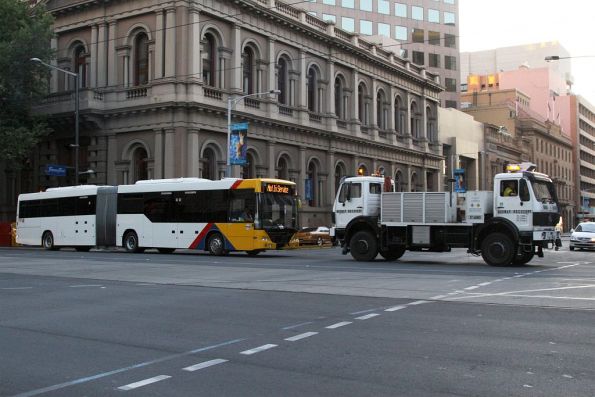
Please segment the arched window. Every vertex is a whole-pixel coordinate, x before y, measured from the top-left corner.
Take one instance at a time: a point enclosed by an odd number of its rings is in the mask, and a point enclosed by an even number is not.
[[[428,192],[434,191],[434,177],[433,179],[434,173],[429,171],[428,171],[426,172],[426,176],[427,186],[426,191],[430,191]]]
[[[142,147],[137,147],[134,151],[132,156],[133,162],[133,172],[131,184],[140,180],[144,180],[148,179],[148,157],[146,149]]]
[[[335,168],[335,194],[338,189],[340,185],[341,181],[341,180],[345,175],[346,177],[346,169],[343,163],[338,163]]]
[[[289,105],[289,95],[288,88],[289,84],[288,73],[288,62],[283,57],[279,59],[277,67],[277,88],[280,92],[278,96],[278,101],[280,104]]]
[[[79,76],[79,88],[83,88],[86,87],[87,73],[85,51],[84,46],[80,45],[75,48],[74,54],[74,59],[75,71]]]
[[[437,135],[435,129],[434,116],[433,116],[431,108],[428,106],[426,109],[426,120],[427,138],[432,142],[437,141]]]
[[[334,107],[335,113],[338,119],[345,120],[344,101],[343,99],[344,93],[343,94],[344,85],[342,80],[338,75],[335,80],[334,89]]]
[[[387,121],[386,112],[384,107],[385,99],[384,90],[379,90],[377,94],[376,102],[377,108],[377,112],[376,116],[377,118],[376,122],[379,129],[384,130],[387,128]]]
[[[316,161],[310,161],[308,167],[306,183],[306,197],[305,197],[308,202],[308,206],[315,207],[319,206],[319,195],[318,182],[319,184],[318,175],[318,167]]]
[[[410,132],[411,136],[415,138],[418,138],[418,132],[417,111],[417,106],[416,102],[412,102],[411,105]]]
[[[204,38],[202,56],[202,71],[203,81],[205,85],[212,87],[216,87],[216,40],[212,33],[206,33]]]
[[[308,71],[307,80],[307,101],[308,111],[317,113],[319,110],[317,98],[318,84],[318,75],[317,71],[315,67],[311,66]]]
[[[149,59],[148,38],[147,34],[143,32],[138,34],[135,39],[134,46],[134,58],[135,62],[134,69],[134,81],[135,85],[143,85],[148,83],[149,75]]]
[[[400,97],[401,96],[396,96],[395,100],[394,115],[395,129],[399,134],[403,134],[404,132],[404,117],[402,109],[402,101]]]
[[[216,157],[215,153],[212,148],[206,148],[203,153],[202,166],[202,178],[214,180],[217,179],[216,172]]]
[[[255,58],[253,48],[246,46],[242,55],[243,86],[243,90],[244,94],[251,94],[255,93]]]
[[[365,85],[361,82],[358,87],[358,112],[359,120],[362,125],[366,125],[366,122],[367,118],[365,113],[367,108],[365,102]]]
[[[395,191],[400,192],[404,191],[403,186],[403,176],[401,171],[397,171],[395,177]]]
[[[289,180],[289,171],[288,162],[285,156],[281,156],[278,161],[277,168],[277,178],[285,180]]]
[[[240,176],[244,179],[248,179],[255,178],[256,176],[256,168],[255,157],[252,152],[248,152],[246,155],[247,162],[246,163],[242,168],[242,176]]]

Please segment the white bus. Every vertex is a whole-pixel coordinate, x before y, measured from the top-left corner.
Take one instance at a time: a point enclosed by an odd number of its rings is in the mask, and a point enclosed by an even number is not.
[[[49,188],[44,192],[23,194],[19,195],[17,210],[17,243],[25,245],[40,245],[50,251],[62,247],[74,247],[80,251],[87,251],[91,248],[98,245],[114,245],[115,241],[112,230],[115,226],[115,207],[116,187],[107,186],[82,185],[69,187]]]
[[[17,242],[26,245],[40,245],[48,250],[63,247],[74,247],[78,250],[86,251],[95,246],[122,246],[129,252],[141,252],[148,248],[155,248],[166,254],[182,248],[208,251],[214,255],[224,255],[232,251],[245,251],[252,256],[269,249],[277,249],[298,244],[294,236],[298,228],[297,201],[294,182],[274,179],[242,179],[228,178],[216,181],[196,178],[171,179],[140,181],[133,185],[109,186],[81,186],[49,189],[45,192],[19,195],[17,219]]]

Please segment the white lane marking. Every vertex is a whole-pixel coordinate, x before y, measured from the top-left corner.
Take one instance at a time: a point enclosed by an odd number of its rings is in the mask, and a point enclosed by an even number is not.
[[[305,322],[288,326],[282,328],[283,330],[287,330],[300,327],[301,326],[312,324],[313,322],[309,321],[311,322]]]
[[[397,305],[399,306],[395,306],[385,309],[386,312],[391,312],[403,309],[407,308],[406,307],[405,305]]]
[[[479,288],[478,286],[472,286],[464,288],[464,290],[473,290]]]
[[[165,375],[160,375],[155,377],[136,382],[126,385],[117,388],[120,390],[124,390],[125,391],[134,389],[154,383],[167,379],[171,378],[171,376]]]
[[[446,295],[436,295],[438,296],[431,297],[428,299],[437,300],[442,299],[446,297]]]
[[[463,297],[453,298],[457,300],[475,298],[479,298],[496,296],[509,297],[521,297],[532,298],[549,299],[572,300],[576,300],[595,301],[595,298],[570,297],[566,296],[558,296],[540,295],[536,295],[514,294],[513,293],[504,295],[498,294],[472,294]]]
[[[372,308],[374,309],[369,309],[356,312],[348,313],[351,315],[356,315],[366,313],[372,312],[378,310],[382,308]]]
[[[149,361],[136,364],[126,367],[78,379],[33,390],[18,394],[13,397],[30,397],[76,385],[107,377],[116,374],[162,362],[214,349],[216,348],[233,344],[243,341],[245,339],[236,339],[217,344],[195,349],[181,353],[174,354]]]
[[[342,321],[344,322],[335,323],[324,328],[329,329],[334,329],[348,325],[352,323],[353,322],[346,321]]]
[[[284,339],[287,341],[292,341],[292,342],[306,338],[315,335],[319,333],[317,332],[307,332],[305,333],[304,333],[287,338]]]
[[[2,287],[4,288],[0,288],[2,290],[20,290],[29,289],[33,289],[33,287]]]
[[[191,372],[202,369],[227,362],[229,360],[221,359],[214,359],[204,362],[189,366],[182,369],[185,371]]]
[[[277,347],[279,345],[271,344],[267,344],[251,349],[240,352],[240,354],[246,355],[250,355],[254,354],[270,349]]]
[[[363,316],[357,317],[355,318],[358,320],[365,320],[381,315],[377,313],[371,313]]]
[[[408,305],[412,306],[414,305],[418,305],[427,303],[431,303],[429,301],[425,300],[417,300],[419,301],[414,301],[407,304]]]
[[[491,282],[485,282],[478,284],[478,286],[486,286],[491,284]]]
[[[477,296],[506,296],[512,294],[526,293],[535,292],[552,291],[561,290],[576,289],[587,288],[591,288],[595,287],[595,285],[583,285],[581,286],[570,286],[564,287],[544,288],[540,289],[522,290],[511,291],[495,293],[487,293],[483,294],[479,293],[471,294]]]
[[[102,285],[97,285],[89,284],[87,285],[71,285],[68,287],[72,288],[76,288],[93,287],[102,287]]]

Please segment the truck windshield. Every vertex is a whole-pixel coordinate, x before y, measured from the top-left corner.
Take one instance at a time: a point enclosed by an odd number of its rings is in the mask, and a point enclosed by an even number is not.
[[[557,197],[554,186],[552,182],[539,180],[534,180],[532,184],[536,199],[544,203],[553,203],[557,202]]]
[[[297,229],[297,202],[296,198],[288,194],[270,193],[262,193],[260,196],[258,211],[258,216],[261,227],[265,228],[292,229]]]

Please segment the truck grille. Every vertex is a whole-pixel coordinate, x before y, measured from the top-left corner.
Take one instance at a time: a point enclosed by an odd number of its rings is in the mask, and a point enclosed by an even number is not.
[[[560,215],[556,213],[546,212],[533,212],[533,226],[553,226],[557,225],[560,219]]]

